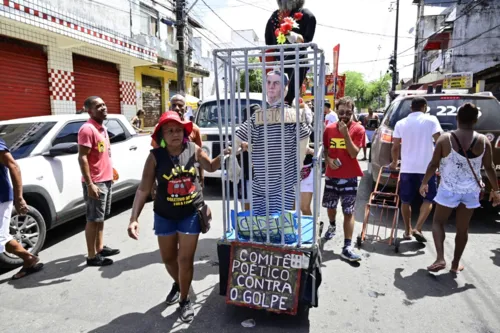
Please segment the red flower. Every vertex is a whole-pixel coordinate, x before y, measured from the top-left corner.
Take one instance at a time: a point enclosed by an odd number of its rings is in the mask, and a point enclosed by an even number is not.
[[[292,30],[293,26],[292,24],[288,23],[283,23],[282,25],[281,23],[280,31],[284,34],[286,35],[287,34]]]
[[[280,29],[276,29],[275,32],[275,36],[278,37],[280,33]]]
[[[299,12],[295,13],[294,16],[295,20],[297,20],[297,21],[302,19],[303,15],[303,13]]]
[[[289,24],[293,26],[294,22],[294,21],[291,17],[287,17],[283,19],[283,23]]]

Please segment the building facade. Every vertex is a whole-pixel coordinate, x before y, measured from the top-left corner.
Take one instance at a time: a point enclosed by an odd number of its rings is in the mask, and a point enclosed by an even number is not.
[[[500,99],[500,0],[479,0],[472,2],[459,1],[444,9],[440,15],[422,15],[417,23],[415,77],[417,81],[411,86],[425,88],[429,85],[442,84],[445,74],[463,72],[472,72],[475,84],[483,80],[483,89],[491,92]],[[428,1],[416,0],[422,7]]]
[[[56,114],[72,114],[83,107],[83,102],[88,96],[97,95],[104,99],[110,113],[121,113],[130,118],[141,108],[152,106],[148,116],[150,123],[166,110],[172,79],[176,78],[175,45],[174,40],[175,32],[171,20],[171,5],[166,0],[161,13],[157,10],[156,22],[150,14],[155,13],[153,2],[134,0],[124,2],[120,0],[93,1],[85,0],[66,1],[54,0],[1,0],[0,5],[0,72],[2,76],[0,83],[0,98],[3,102],[0,116],[1,120],[33,116]],[[190,77],[209,75],[205,70],[188,71]],[[188,94],[191,80],[187,77]],[[156,7],[162,1],[155,1]]]

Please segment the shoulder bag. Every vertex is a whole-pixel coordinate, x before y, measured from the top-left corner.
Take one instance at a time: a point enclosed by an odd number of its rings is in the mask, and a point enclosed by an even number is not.
[[[457,143],[468,163],[470,169],[477,183],[480,188],[480,192],[479,199],[482,201],[485,195],[485,184],[478,177],[474,171],[474,170],[465,150],[461,144],[460,143],[457,136],[456,137],[455,133],[451,133],[451,134],[457,142]],[[450,148],[453,149],[453,147]]]

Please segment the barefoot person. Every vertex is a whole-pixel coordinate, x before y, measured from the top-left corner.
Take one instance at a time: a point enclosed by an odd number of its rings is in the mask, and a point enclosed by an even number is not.
[[[160,254],[167,271],[174,281],[172,288],[166,298],[167,305],[172,305],[179,302],[181,312],[180,319],[184,322],[191,322],[194,316],[194,311],[188,296],[193,276],[194,262],[194,257],[201,228],[197,211],[204,203],[199,174],[195,171],[198,164],[209,172],[213,172],[220,167],[222,155],[210,160],[204,151],[194,143],[188,140],[194,125],[189,121],[184,121],[175,111],[169,111],[162,115],[152,137],[158,142],[164,141],[166,146],[153,149],[149,155],[145,164],[141,181],[134,200],[128,231],[130,237],[137,240],[139,236],[139,217],[155,181],[158,183],[157,194],[154,200],[154,230],[158,240]],[[231,152],[226,149],[225,154]]]
[[[107,215],[109,215],[111,207],[111,187],[114,176],[111,158],[111,149],[109,137],[106,129],[103,124],[107,117],[107,106],[100,97],[92,96],[86,99],[84,103],[84,107],[91,117],[80,129],[78,135],[78,140],[79,150],[78,161],[81,169],[82,177],[83,194],[86,206],[86,218],[87,222],[85,230],[85,234],[88,254],[87,261],[87,266],[107,266],[113,264],[113,261],[107,257],[119,254],[120,250],[110,248],[104,245],[103,238],[104,221]]]
[[[451,266],[451,271],[457,273],[465,268],[459,263],[468,239],[468,229],[470,220],[475,209],[480,207],[481,177],[481,166],[483,165],[492,189],[488,199],[493,202],[493,206],[500,204],[499,188],[492,158],[492,147],[490,141],[483,135],[476,133],[472,128],[477,121],[479,112],[476,106],[470,103],[466,103],[458,109],[457,117],[458,129],[442,136],[438,139],[432,159],[429,164],[420,189],[420,193],[424,198],[429,190],[428,182],[435,173],[436,169],[439,168],[441,177],[440,185],[435,198],[436,206],[433,221],[432,231],[437,254],[436,261],[426,269],[432,272],[436,272],[446,268],[446,262],[444,256],[445,225],[452,211],[456,209],[456,231],[454,256]]]
[[[15,280],[19,279],[31,274],[39,271],[43,268],[43,264],[39,262],[39,258],[28,252],[18,241],[14,240],[9,231],[13,205],[16,209],[16,212],[20,215],[25,215],[28,211],[28,207],[23,197],[23,193],[22,180],[20,170],[17,164],[9,150],[4,140],[0,138],[0,253],[7,252],[16,255],[24,261],[22,269],[11,278]]]

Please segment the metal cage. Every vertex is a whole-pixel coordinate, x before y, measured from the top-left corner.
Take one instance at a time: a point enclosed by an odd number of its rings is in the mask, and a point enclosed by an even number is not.
[[[262,100],[267,101],[266,81],[268,69],[276,70],[282,73],[293,71],[289,79],[295,81],[295,95],[296,143],[300,141],[299,132],[301,116],[299,101],[302,82],[299,82],[299,72],[302,67],[313,73],[314,113],[314,136],[313,175],[314,179],[313,190],[312,240],[304,244],[300,192],[300,152],[297,148],[297,171],[295,189],[295,199],[296,219],[298,226],[298,238],[294,244],[285,244],[284,216],[285,208],[285,199],[281,200],[281,243],[272,245],[298,248],[315,246],[319,239],[317,230],[320,212],[321,177],[322,173],[321,166],[323,151],[322,136],[324,123],[323,106],[325,95],[325,53],[314,43],[301,44],[223,49],[214,50],[214,61],[218,124],[220,135],[220,147],[236,146],[236,129],[241,126],[242,114],[242,101],[246,101],[246,122],[251,120],[249,101],[249,71],[261,69],[263,82]],[[232,179],[228,176],[226,163],[221,163],[222,179],[223,217],[223,241],[231,241],[227,236],[233,231],[238,238],[238,223],[233,227],[231,220],[231,201],[233,201],[234,215],[238,217],[238,183],[246,185],[242,172],[239,178],[233,172]],[[266,239],[264,243],[270,245],[269,183],[267,176],[264,183],[266,196]],[[249,172],[249,189],[248,198],[250,202],[250,221],[254,221],[253,210],[254,206],[253,185],[253,172]],[[285,149],[282,149],[281,168],[281,195],[285,196]],[[281,147],[285,147],[285,104],[281,103]],[[237,157],[238,149],[233,149],[231,161],[233,170],[237,168],[237,158],[240,158],[240,165],[244,165],[242,156]],[[264,116],[264,136],[268,138],[268,118]],[[222,89],[219,82],[220,78],[218,73],[221,68],[224,75],[224,81]],[[255,242],[252,224],[248,242]],[[249,150],[249,166],[253,166],[253,151]],[[265,170],[258,170],[267,174],[270,166],[265,158]],[[247,143],[252,143],[252,133],[249,129]],[[262,112],[266,114],[268,107],[263,101]],[[269,143],[265,142],[265,155],[268,156]],[[244,77],[245,88],[242,92],[240,80]],[[284,89],[281,89],[281,101],[283,102],[285,97]],[[234,193],[232,200],[230,194],[231,185]],[[223,117],[221,103],[224,113]]]

